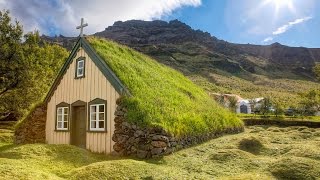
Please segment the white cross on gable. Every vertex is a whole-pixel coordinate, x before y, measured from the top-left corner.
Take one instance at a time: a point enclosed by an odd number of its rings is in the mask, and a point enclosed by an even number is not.
[[[80,29],[80,37],[83,37],[83,28],[89,25],[86,23],[84,23],[84,19],[82,17],[81,19],[81,25],[77,26],[76,29]]]

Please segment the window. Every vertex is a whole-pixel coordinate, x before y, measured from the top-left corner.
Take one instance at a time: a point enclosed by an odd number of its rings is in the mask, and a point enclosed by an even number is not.
[[[58,107],[57,110],[57,114],[56,119],[57,117],[56,124],[57,122],[56,126],[56,130],[68,130],[68,124],[69,108],[67,107]]]
[[[84,77],[85,71],[85,61],[84,57],[81,57],[77,59],[76,64],[76,78],[79,78]]]
[[[105,104],[92,104],[94,105],[90,105],[90,130],[93,131],[104,131],[105,129]]]

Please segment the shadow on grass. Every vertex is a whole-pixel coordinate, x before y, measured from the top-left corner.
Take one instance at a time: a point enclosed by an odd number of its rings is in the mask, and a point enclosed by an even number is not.
[[[10,143],[9,145],[9,143],[5,145],[0,145],[0,156],[1,158],[1,154],[2,152],[14,147],[17,147],[18,145]]]

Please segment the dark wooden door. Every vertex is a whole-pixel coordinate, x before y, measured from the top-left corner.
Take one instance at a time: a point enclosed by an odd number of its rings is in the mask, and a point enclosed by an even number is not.
[[[86,148],[86,118],[85,107],[83,106],[75,106],[74,108],[73,106],[72,119],[72,125],[71,130],[72,128],[71,137],[71,144],[82,148]]]
[[[248,107],[245,105],[241,105],[240,108],[240,113],[243,113],[248,114]]]

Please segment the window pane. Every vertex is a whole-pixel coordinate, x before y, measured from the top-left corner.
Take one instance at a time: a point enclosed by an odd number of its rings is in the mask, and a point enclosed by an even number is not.
[[[68,122],[64,122],[64,128],[68,128]]]
[[[99,112],[104,112],[104,105],[99,105]]]
[[[57,121],[62,121],[62,115],[57,115]]]
[[[62,108],[58,108],[58,109],[57,113],[60,114],[62,114]]]
[[[57,128],[62,128],[62,122],[58,122],[58,124]]]
[[[64,115],[64,121],[67,122],[68,120],[68,115]]]
[[[83,69],[78,69],[78,74],[76,75],[81,76],[83,75]]]
[[[83,68],[84,65],[84,61],[78,61],[78,68]]]
[[[104,117],[105,114],[103,113],[99,113],[99,120],[104,120],[105,115]]]
[[[96,120],[96,113],[92,113],[91,116],[91,120],[94,121]]]
[[[91,106],[91,112],[96,112],[96,106]]]
[[[104,121],[99,121],[99,128],[104,128]]]
[[[64,114],[67,115],[68,113],[68,108],[64,108]]]
[[[91,121],[91,128],[96,128],[96,121]]]

